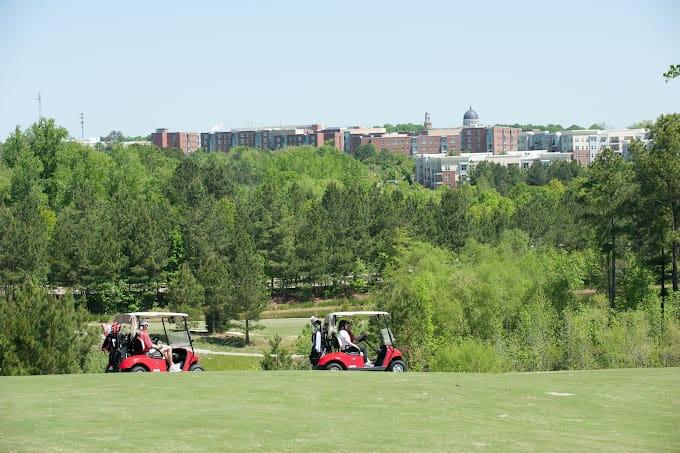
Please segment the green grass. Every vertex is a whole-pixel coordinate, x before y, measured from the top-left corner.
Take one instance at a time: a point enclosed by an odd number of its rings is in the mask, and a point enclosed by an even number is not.
[[[678,451],[680,435],[680,368],[500,374],[273,372],[219,372],[196,374],[128,374],[15,377],[0,378],[0,451],[15,450],[159,450],[176,451],[199,450],[354,451],[465,451],[480,449],[496,451]]]
[[[244,370],[248,371],[261,370],[260,361],[262,359],[255,357],[233,356],[210,355],[204,354],[200,356],[200,363],[207,371],[227,371]]]
[[[264,319],[251,324],[251,344],[246,346],[243,336],[207,335],[193,335],[194,347],[215,351],[226,352],[236,352],[261,353],[268,352],[270,348],[268,341],[277,334],[282,337],[284,345],[289,347],[293,344],[305,325],[309,322],[309,318],[286,318],[282,319]],[[232,321],[229,331],[244,332],[244,323],[237,321]]]
[[[263,319],[256,322],[257,328],[251,332],[255,336],[261,335],[268,337],[272,337],[276,334],[282,337],[297,337],[301,332],[305,325],[309,323],[309,317],[303,317],[301,318],[266,319]]]

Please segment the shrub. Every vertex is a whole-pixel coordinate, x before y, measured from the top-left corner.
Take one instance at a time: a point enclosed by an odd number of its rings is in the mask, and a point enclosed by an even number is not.
[[[644,311],[630,311],[617,313],[611,316],[609,324],[597,334],[596,340],[599,351],[599,367],[604,368],[640,367],[657,365],[656,352],[656,347],[649,322]]]
[[[296,339],[293,350],[295,354],[305,356],[309,354],[311,349],[311,344],[312,330],[310,324],[306,324],[303,328],[300,333]]]
[[[436,348],[432,357],[430,364],[430,371],[473,372],[500,372],[505,371],[507,367],[503,359],[497,353],[492,346],[473,338],[467,338],[455,343],[445,343]]]
[[[661,332],[659,343],[659,357],[660,363],[664,366],[675,367],[680,366],[680,321],[676,318],[672,317],[668,317],[664,320],[662,334]]]
[[[497,341],[497,346],[502,352],[503,357],[512,364],[512,370],[523,371],[556,370],[560,365],[562,353],[558,339],[559,321],[556,309],[539,295],[535,299],[524,306],[520,311],[519,317],[516,327]]]
[[[85,368],[87,355],[99,337],[95,329],[87,329],[87,314],[81,309],[77,308],[71,296],[58,299],[49,295],[48,291],[34,283],[28,281],[13,294],[6,295],[0,302],[0,374],[9,375],[54,374],[79,372]]]
[[[567,369],[593,369],[598,368],[598,347],[597,343],[598,333],[603,331],[607,324],[607,313],[606,309],[588,307],[570,308],[563,312],[563,323],[561,335],[561,343],[564,353],[563,367]]]
[[[284,370],[295,369],[295,364],[290,354],[281,344],[282,339],[277,333],[273,338],[269,340],[270,349],[269,353],[265,353],[263,360],[260,362],[262,369],[267,371],[274,370]]]
[[[83,368],[83,372],[88,373],[103,373],[108,365],[108,353],[103,352],[98,349],[93,348],[87,355]]]

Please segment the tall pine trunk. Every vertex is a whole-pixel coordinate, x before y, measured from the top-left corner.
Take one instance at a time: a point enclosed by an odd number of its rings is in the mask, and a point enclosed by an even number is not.
[[[677,241],[673,241],[672,246],[672,287],[674,292],[677,292],[679,290],[678,283],[678,268],[677,264],[678,252],[678,245]]]
[[[249,331],[249,321],[247,318],[245,321],[245,341],[246,345],[248,345],[250,344]]]
[[[671,245],[672,251],[672,287],[674,292],[678,292],[678,271],[677,273],[678,243],[674,238]],[[671,221],[671,231],[674,235],[676,231],[676,217],[675,212],[672,212]]]
[[[665,261],[666,257],[665,250],[662,246],[661,253],[662,260],[661,265],[661,313],[663,317],[665,308],[665,296],[666,298],[665,289]]]
[[[614,246],[612,249],[611,264],[611,287],[610,304],[610,308],[615,309],[616,287],[616,254]]]

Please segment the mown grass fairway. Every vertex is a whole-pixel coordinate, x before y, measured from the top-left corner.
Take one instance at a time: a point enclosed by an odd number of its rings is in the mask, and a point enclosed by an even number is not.
[[[679,451],[680,440],[680,368],[513,374],[377,373],[283,372],[218,372],[198,374],[130,374],[11,377],[0,378],[0,451],[17,450],[219,450],[227,449],[292,451],[307,450],[370,451],[380,450],[423,451],[465,450],[524,451]]]

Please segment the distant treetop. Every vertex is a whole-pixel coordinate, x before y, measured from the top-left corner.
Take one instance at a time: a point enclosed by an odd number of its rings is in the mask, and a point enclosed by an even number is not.
[[[383,126],[386,130],[387,133],[419,133],[424,130],[424,124],[403,123],[394,125],[390,124],[386,124]]]

